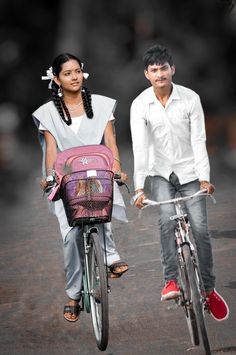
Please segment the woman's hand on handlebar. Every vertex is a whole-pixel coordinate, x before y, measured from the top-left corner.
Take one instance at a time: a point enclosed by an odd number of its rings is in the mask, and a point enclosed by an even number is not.
[[[115,172],[114,173],[114,179],[117,180],[118,180],[123,183],[128,180],[128,176],[125,172],[117,171]]]
[[[42,178],[44,179],[41,179],[40,184],[41,189],[44,191],[47,186],[47,184],[46,179]]]
[[[114,173],[114,179],[118,185],[119,186],[120,186],[124,185],[127,189],[128,193],[130,193],[130,190],[128,186],[125,181],[129,180],[128,179],[128,175],[127,174],[123,172],[117,171],[118,172]]]
[[[55,180],[49,182],[44,178],[43,177],[40,183],[41,188],[45,194],[46,193],[49,192],[56,184],[56,179],[53,179]]]
[[[121,164],[120,159],[114,157],[114,160],[112,170],[114,174],[114,176],[116,180],[120,180],[121,183],[123,183],[128,180],[128,175],[124,172],[121,171]]]

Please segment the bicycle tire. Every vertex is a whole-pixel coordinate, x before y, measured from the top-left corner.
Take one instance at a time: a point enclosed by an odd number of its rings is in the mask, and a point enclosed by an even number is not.
[[[103,254],[101,249],[99,237],[97,233],[91,233],[90,238],[90,248],[88,258],[89,267],[88,268],[89,273],[88,275],[91,313],[92,320],[94,333],[96,340],[98,348],[102,351],[106,350],[108,344],[109,330],[109,319],[108,298],[107,283],[106,272],[104,262]]]
[[[180,260],[179,261],[179,272],[181,288],[181,304],[184,310],[186,320],[192,345],[196,346],[200,344],[199,335],[197,324],[196,316],[194,310],[191,298],[191,291],[189,277],[185,261],[184,255],[181,253],[181,257],[179,256]],[[185,254],[187,254],[187,250],[186,249]],[[189,252],[190,254],[190,250],[188,250]]]
[[[197,266],[194,264],[189,246],[186,244],[187,245],[183,245],[182,250],[186,264],[187,270],[189,277],[193,306],[197,321],[198,327],[199,328],[202,340],[203,346],[205,350],[206,355],[211,355],[211,352],[210,345],[204,319],[204,312],[203,310],[204,306],[202,302],[201,290],[200,289],[198,279],[199,281]]]

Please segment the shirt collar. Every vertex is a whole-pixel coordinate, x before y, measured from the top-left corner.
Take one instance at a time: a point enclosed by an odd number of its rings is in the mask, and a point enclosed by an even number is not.
[[[146,101],[149,105],[149,103],[153,103],[157,101],[157,99],[155,95],[153,87],[150,87],[148,91],[147,90]],[[168,101],[176,100],[180,99],[180,98],[177,87],[174,83],[172,83],[173,89]]]
[[[177,87],[174,83],[172,83],[173,89],[169,99],[172,100],[176,100],[180,99],[179,93]]]

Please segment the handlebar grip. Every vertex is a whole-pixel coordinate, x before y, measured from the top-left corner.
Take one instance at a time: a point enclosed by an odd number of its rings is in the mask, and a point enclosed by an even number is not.
[[[202,193],[207,193],[209,191],[205,188],[200,190]]]
[[[117,173],[114,174],[114,179],[118,185],[119,186],[125,185],[124,184],[121,180],[121,174]]]
[[[117,173],[114,174],[114,179],[116,180],[120,180],[121,178],[121,174]]]
[[[45,187],[43,191],[45,192],[43,193],[49,193],[57,184],[55,180],[53,181],[48,183],[46,187]]]
[[[114,174],[114,179],[118,185],[118,186],[122,186],[124,185],[127,189],[128,193],[130,193],[130,190],[127,184],[121,180],[121,174],[117,173]]]

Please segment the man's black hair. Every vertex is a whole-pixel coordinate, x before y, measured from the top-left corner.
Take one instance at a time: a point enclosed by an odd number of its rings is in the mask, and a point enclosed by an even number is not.
[[[149,65],[157,64],[158,65],[162,65],[167,62],[170,66],[173,66],[173,61],[172,56],[168,48],[165,47],[161,45],[155,45],[151,47],[144,53],[143,60],[144,65],[145,69],[147,69]]]

